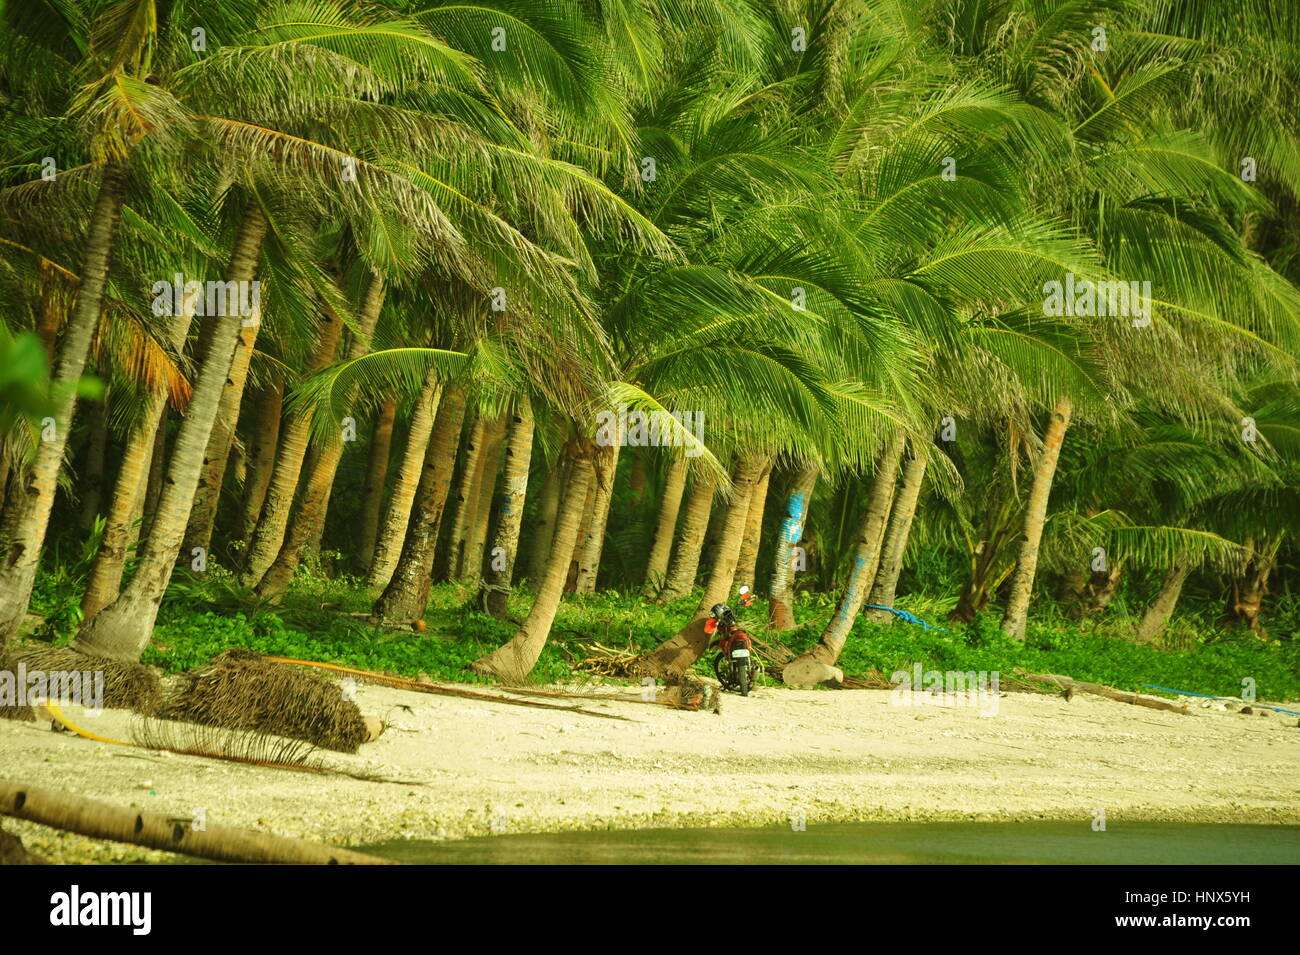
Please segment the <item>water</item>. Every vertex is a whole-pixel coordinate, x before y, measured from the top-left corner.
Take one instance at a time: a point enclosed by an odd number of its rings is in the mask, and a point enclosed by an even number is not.
[[[449,842],[398,841],[367,847],[365,851],[407,863],[424,864],[998,864],[1300,864],[1300,826],[1110,822],[1105,832],[1093,832],[1089,820],[1074,822],[953,822],[810,824],[805,831],[793,831],[789,826],[745,829],[668,829],[504,835]]]

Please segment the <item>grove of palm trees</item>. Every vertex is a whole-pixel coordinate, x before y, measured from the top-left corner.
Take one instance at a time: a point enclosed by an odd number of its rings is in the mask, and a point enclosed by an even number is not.
[[[718,732],[696,706],[768,721],[764,732],[803,752],[829,699],[848,722],[912,671],[991,673],[1016,706],[1104,708],[1105,719],[1196,720],[1234,732],[1262,701],[1293,760],[1270,764],[1232,820],[1293,824],[1300,659],[1300,4],[1223,0],[233,0],[8,0],[0,20],[0,665],[109,671],[107,708],[166,715],[118,689],[161,683],[163,697],[229,650],[345,668],[390,706],[411,712],[410,683],[578,708],[583,692],[665,704],[652,714],[694,738]],[[741,697],[714,664],[718,604],[730,604],[767,669]],[[1229,796],[1180,784],[1166,805],[1137,786],[1120,809],[1140,817],[1227,821]],[[687,803],[633,818],[606,806],[581,825],[696,824]],[[29,709],[0,697],[0,732],[34,733]],[[0,775],[55,785],[29,765],[0,743]],[[94,745],[75,729],[58,738],[69,773]],[[1057,785],[1041,819],[1092,812]],[[320,840],[380,843],[397,831],[322,829]],[[861,802],[808,809],[814,819],[873,819]],[[388,710],[375,748],[392,745],[404,718]],[[934,812],[985,812],[975,791]],[[1071,684],[1121,692],[1064,703]],[[324,682],[340,673],[263,663]],[[763,804],[754,821],[784,820],[788,807]],[[533,706],[492,717],[550,720]],[[439,838],[482,833],[439,822]],[[111,798],[109,782],[74,791]]]

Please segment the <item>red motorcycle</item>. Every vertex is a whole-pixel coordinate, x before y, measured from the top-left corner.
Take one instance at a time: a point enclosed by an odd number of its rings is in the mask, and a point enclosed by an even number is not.
[[[753,652],[751,635],[739,626],[730,607],[724,604],[715,604],[704,626],[707,635],[717,635],[711,646],[716,646],[719,651],[713,662],[714,672],[724,689],[737,691],[745,697],[764,671],[762,665]],[[740,588],[740,606],[747,607],[752,604],[754,598],[747,585]]]

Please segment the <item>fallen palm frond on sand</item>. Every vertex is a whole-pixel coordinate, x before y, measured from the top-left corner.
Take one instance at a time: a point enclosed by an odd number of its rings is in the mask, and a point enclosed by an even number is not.
[[[625,678],[630,676],[629,668],[632,662],[640,657],[640,651],[629,648],[617,648],[605,646],[593,640],[583,645],[584,655],[572,662],[576,671],[602,677]]]
[[[193,819],[118,807],[74,795],[26,786],[7,780],[0,780],[0,814],[87,836],[220,861],[236,863],[278,864],[382,865],[397,863],[354,851],[252,831],[207,824],[197,828]]]
[[[0,670],[17,673],[20,663],[28,675],[40,672],[46,674],[59,673],[102,674],[103,707],[128,710],[144,714],[154,714],[162,700],[161,684],[157,669],[137,662],[123,662],[85,655],[67,647],[39,647],[34,649],[10,650],[0,654]],[[32,710],[26,706],[0,707],[0,716],[20,720],[30,720]]]
[[[279,666],[258,654],[244,649],[229,649],[213,658],[210,666],[183,674],[183,686],[171,692],[157,715],[166,719],[238,730],[257,730],[277,736],[308,741],[316,746],[354,754],[362,742],[369,740],[372,734],[355,702],[346,700],[337,685],[317,675]]]
[[[536,701],[515,699],[495,694],[484,693],[383,674],[344,667],[339,665],[298,659],[266,656],[262,658],[269,663],[308,666],[352,676],[364,681],[396,688],[505,704],[563,711],[609,719],[627,721],[628,717],[588,710],[579,707],[549,704]]]
[[[39,708],[60,726],[76,735],[99,742],[259,766],[327,775],[341,775],[365,781],[423,786],[423,782],[391,779],[375,774],[357,773],[333,766],[318,758],[319,749],[307,741],[279,737],[254,729],[238,730],[138,717],[131,731],[131,740],[120,740],[93,733],[73,721],[55,701],[45,701]]]

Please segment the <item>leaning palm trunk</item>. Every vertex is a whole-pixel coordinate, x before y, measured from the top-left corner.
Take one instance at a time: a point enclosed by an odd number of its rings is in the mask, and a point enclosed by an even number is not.
[[[242,505],[238,531],[239,539],[247,543],[253,535],[274,470],[283,408],[284,382],[278,377],[275,382],[266,386],[260,394],[250,443],[249,464],[244,483]]]
[[[154,392],[146,401],[142,419],[129,436],[120,463],[102,540],[90,572],[82,602],[83,619],[88,619],[117,598],[132,535],[131,528],[147,486],[148,468],[157,432],[157,424],[162,415],[165,397],[161,392]]]
[[[396,474],[383,523],[367,573],[366,583],[369,588],[381,589],[387,586],[397,562],[406,533],[419,481],[421,465],[426,453],[441,394],[435,374],[430,373],[415,406],[409,426],[401,464]]]
[[[867,602],[877,606],[892,606],[896,596],[896,590],[928,460],[923,450],[914,446],[912,455],[904,468],[901,488],[897,491],[883,545],[879,568]],[[867,619],[882,622],[892,619],[892,614],[883,610],[867,610]]]
[[[250,588],[258,583],[276,558],[283,542],[310,438],[311,414],[310,409],[304,409],[285,423],[277,450],[275,467],[263,502],[261,516],[250,540],[239,582]],[[338,317],[328,310],[312,356],[305,373],[309,375],[320,370],[333,361],[343,325]]]
[[[1063,439],[1070,422],[1072,403],[1068,397],[1062,396],[1057,400],[1043,439],[1043,451],[1035,467],[1034,478],[1026,508],[1021,546],[1016,568],[1012,576],[1010,593],[1002,622],[1002,629],[1008,636],[1018,640],[1024,640],[1029,605],[1035,578],[1042,535],[1045,524],[1049,497]]]
[[[574,590],[578,593],[595,593],[606,529],[612,503],[615,479],[620,455],[621,441],[615,441],[611,445],[601,448],[596,462],[596,484],[590,521],[580,542],[578,556],[578,572]]]
[[[1191,568],[1190,562],[1180,560],[1168,569],[1156,597],[1146,609],[1136,631],[1136,640],[1140,643],[1150,643],[1159,639],[1166,630]]]
[[[642,592],[645,597],[651,598],[662,588],[669,561],[674,533],[684,491],[688,465],[685,456],[678,456],[671,461],[666,477],[652,544],[646,568]]]
[[[794,628],[793,605],[793,576],[795,569],[795,548],[801,539],[819,470],[818,464],[809,462],[804,465],[794,478],[786,504],[786,513],[776,543],[772,578],[769,590],[769,628],[775,632],[783,632]]]
[[[259,597],[278,600],[287,588],[299,563],[303,549],[313,542],[318,545],[335,476],[342,457],[344,443],[337,433],[320,448],[308,473],[305,487],[279,553],[254,590]],[[384,278],[374,272],[367,287],[359,317],[359,323],[348,350],[347,359],[354,360],[369,353],[371,339],[384,301]]]
[[[260,325],[260,310],[255,310],[249,322],[241,325],[237,345],[223,391],[217,416],[205,455],[204,465],[182,548],[188,553],[195,548],[209,549],[228,462],[238,422],[249,369]]]
[[[664,585],[658,597],[660,603],[670,602],[690,592],[694,586],[709,519],[715,488],[714,479],[696,474],[687,499],[686,511]]]
[[[44,542],[58,478],[75,411],[74,385],[81,379],[100,314],[107,276],[126,188],[126,171],[123,162],[110,159],[105,165],[96,203],[89,220],[85,256],[76,301],[66,326],[52,384],[65,390],[56,415],[52,438],[40,441],[33,465],[25,476],[14,525],[0,562],[0,646],[16,633],[26,612]]]
[[[148,642],[160,604],[179,555],[204,456],[219,407],[221,395],[237,343],[241,320],[236,308],[216,323],[201,362],[197,379],[176,440],[157,513],[134,576],[115,601],[82,626],[71,646],[82,653],[125,661],[136,660]],[[236,239],[227,278],[240,283],[253,280],[269,222],[255,202],[248,207]]]
[[[396,414],[396,401],[390,398],[385,401],[373,432],[362,499],[355,554],[358,571],[363,574],[368,571],[368,564],[373,555],[377,538]]]
[[[547,471],[537,512],[529,532],[530,542],[530,551],[526,578],[534,587],[543,577],[549,556],[554,535],[554,531],[563,485],[558,466]]]
[[[427,606],[435,548],[451,481],[455,455],[465,414],[467,394],[464,385],[456,384],[447,388],[439,407],[424,461],[419,485],[401,553],[389,583],[374,605],[372,616],[376,621],[411,622],[421,618]]]
[[[455,512],[452,522],[445,559],[438,562],[439,572],[448,580],[456,579],[463,563],[465,545],[473,508],[473,495],[476,489],[487,432],[488,416],[484,413],[475,409],[469,428],[462,457],[460,474],[455,497]]]
[[[160,423],[164,423],[167,401],[165,386],[159,385],[148,394],[139,422],[129,436],[120,464],[102,541],[91,570],[82,602],[83,619],[89,619],[117,598],[128,552],[136,541],[143,510],[156,443],[165,441],[165,435],[160,432]],[[192,320],[197,296],[188,296],[169,330],[169,342],[178,354],[183,348],[188,328]]]
[[[704,626],[713,606],[727,601],[731,591],[754,488],[765,465],[762,460],[742,459],[737,463],[732,480],[732,496],[723,519],[715,548],[716,552],[701,600],[690,622],[675,635],[650,653],[634,662],[634,671],[639,675],[659,678],[671,683],[679,679],[682,673],[704,654],[710,642]]]
[[[501,417],[490,423],[488,438],[481,460],[480,472],[474,489],[472,518],[467,530],[463,560],[459,578],[463,581],[477,586],[481,578],[483,555],[489,528],[498,472],[505,443],[506,418]]]
[[[522,519],[527,491],[534,430],[534,420],[527,396],[521,396],[511,422],[509,440],[505,453],[504,486],[499,517],[486,572],[483,578],[484,604],[491,615],[499,619],[505,619],[518,546]]]
[[[81,471],[79,485],[81,504],[79,523],[82,530],[90,531],[101,511],[108,436],[108,395],[107,390],[100,401],[93,403],[87,415],[89,436],[86,443],[84,465]],[[102,377],[104,369],[98,366],[97,371]]]
[[[762,524],[767,498],[773,461],[769,461],[754,487],[735,573],[735,578],[743,585],[753,587],[760,543]]]
[[[816,645],[786,666],[782,676],[785,682],[803,684],[821,682],[831,675],[829,671],[836,663],[877,572],[880,561],[880,543],[889,513],[889,505],[893,494],[905,440],[901,434],[894,438],[879,459],[864,514],[858,529],[858,540],[848,581],[833,614]]]
[[[569,467],[563,502],[557,516],[555,535],[545,572],[540,582],[536,598],[528,616],[510,641],[497,650],[471,664],[473,671],[518,684],[526,679],[544,648],[562,597],[570,563],[580,530],[582,513],[588,496],[588,489],[593,478],[594,445],[570,445],[565,454]]]

